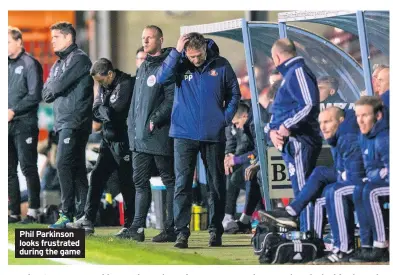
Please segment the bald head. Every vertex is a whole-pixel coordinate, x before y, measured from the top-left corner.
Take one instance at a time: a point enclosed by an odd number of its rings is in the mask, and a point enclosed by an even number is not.
[[[390,82],[389,77],[389,73],[390,69],[389,68],[385,68],[381,70],[380,71],[378,74],[377,80],[379,83],[379,95],[381,95],[387,91],[388,89],[389,91],[389,86]]]
[[[296,49],[295,45],[293,41],[287,38],[283,38],[276,41],[273,45],[271,51],[273,62],[275,63],[276,67],[292,57],[296,56]]]
[[[334,136],[339,126],[344,120],[344,116],[345,114],[343,110],[337,107],[333,106],[326,109],[319,114],[319,122],[321,131],[325,139],[328,139]]]

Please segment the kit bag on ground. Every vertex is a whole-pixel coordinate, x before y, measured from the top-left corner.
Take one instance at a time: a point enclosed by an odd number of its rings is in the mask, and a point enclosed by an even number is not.
[[[253,237],[252,242],[255,254],[259,256],[259,263],[264,264],[268,263],[271,264],[298,263],[304,263],[312,261],[319,257],[323,256],[323,244],[322,240],[310,237],[309,239],[302,239],[288,240],[284,235],[288,233],[278,233],[272,225],[259,224]]]

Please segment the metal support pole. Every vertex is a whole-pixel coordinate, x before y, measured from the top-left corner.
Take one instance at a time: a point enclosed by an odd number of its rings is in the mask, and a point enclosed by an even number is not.
[[[286,23],[284,22],[280,22],[278,23],[279,27],[279,34],[280,38],[287,38]]]
[[[367,95],[371,96],[372,94],[373,96],[372,82],[370,64],[370,58],[369,53],[368,40],[365,23],[364,19],[364,15],[363,11],[357,11],[356,13],[357,25],[358,29],[359,39],[361,54],[363,70],[365,84]]]
[[[97,31],[96,35],[98,43],[97,44],[97,48],[98,58],[104,57],[110,60],[111,60],[111,46],[110,17],[110,12],[108,11],[98,11],[97,14]]]
[[[248,73],[249,79],[249,83],[251,94],[252,109],[253,113],[256,136],[257,147],[259,160],[261,169],[260,169],[262,184],[263,191],[263,195],[265,202],[265,206],[267,210],[271,210],[272,208],[270,199],[268,182],[267,171],[268,166],[267,165],[265,140],[259,106],[258,99],[259,94],[257,90],[254,72],[250,34],[247,21],[244,18],[242,21],[242,29],[243,41],[245,49],[245,54]]]

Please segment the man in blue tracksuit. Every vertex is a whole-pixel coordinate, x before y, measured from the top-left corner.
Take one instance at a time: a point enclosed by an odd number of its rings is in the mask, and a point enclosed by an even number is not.
[[[188,227],[191,215],[192,180],[198,152],[201,152],[201,156],[207,171],[207,178],[209,198],[209,231],[210,235],[209,246],[221,246],[223,230],[222,222],[224,215],[226,187],[224,170],[225,142],[225,126],[230,123],[235,113],[240,96],[240,91],[236,76],[231,66],[227,60],[219,55],[218,46],[211,40],[206,40],[200,33],[190,33],[179,38],[176,49],[173,49],[163,63],[157,74],[157,82],[161,84],[172,82],[176,83],[174,103],[172,111],[170,134],[174,139],[175,171],[176,179],[174,205],[174,217],[177,236],[175,247],[182,248],[187,248],[190,231]]]
[[[283,76],[283,81],[281,87],[277,92],[271,109],[272,115],[270,123],[265,126],[265,132],[269,134],[271,140],[276,148],[282,151],[282,155],[287,167],[291,181],[295,199],[304,186],[315,166],[317,158],[320,152],[322,144],[322,140],[319,134],[319,127],[318,120],[320,99],[316,79],[314,75],[306,65],[303,58],[296,55],[296,48],[293,42],[288,39],[279,39],[274,44],[271,51],[273,60],[277,68]],[[312,229],[312,207],[310,203],[300,214],[300,231],[307,231]]]
[[[316,237],[322,238],[324,220],[325,216],[324,211],[324,207],[329,207],[326,201],[330,192],[334,191],[335,182],[342,181],[342,173],[346,170],[345,174],[358,175],[364,172],[360,150],[360,148],[357,143],[357,138],[359,133],[359,129],[357,125],[355,115],[353,110],[344,111],[337,107],[329,107],[319,114],[319,122],[322,135],[330,146],[334,162],[334,167],[319,166],[315,168],[307,180],[306,184],[295,200],[292,201],[285,209],[285,211],[276,210],[262,213],[265,217],[275,220],[277,223],[290,226],[297,226],[291,217],[297,217],[309,202],[315,200],[315,205],[314,230]],[[361,176],[356,177],[361,181]],[[330,208],[326,212],[331,213]]]
[[[354,195],[355,207],[358,214],[360,229],[361,250],[355,256],[350,259],[351,262],[373,262],[377,261],[381,262],[389,260],[388,243],[385,231],[385,224],[380,203],[389,201],[389,132],[388,111],[379,98],[374,96],[366,96],[360,98],[355,104],[355,110],[361,134],[359,140],[362,152],[364,164],[366,171],[367,179],[364,180],[364,184],[355,190]]]
[[[331,107],[320,113],[320,124],[325,123],[328,129],[330,123],[338,123],[337,132],[331,135],[321,127],[322,132],[328,143],[335,150],[333,155],[337,172],[337,181],[325,188],[326,209],[333,239],[333,248],[331,252],[322,258],[315,261],[319,263],[342,262],[348,262],[349,258],[353,255],[354,241],[354,226],[355,228],[354,216],[353,193],[356,186],[362,184],[362,179],[365,175],[365,173],[360,146],[358,142],[359,130],[355,114],[353,110],[347,110],[344,114],[344,111],[337,107]]]
[[[386,107],[389,108],[389,94],[390,94],[389,90],[390,80],[389,75],[390,71],[389,66],[388,68],[384,68],[379,72],[377,76],[377,80],[379,83],[379,89],[380,87],[379,94],[381,99]]]

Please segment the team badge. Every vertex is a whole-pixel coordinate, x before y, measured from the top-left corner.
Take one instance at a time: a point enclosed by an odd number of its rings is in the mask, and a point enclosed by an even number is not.
[[[15,70],[15,74],[21,74],[23,69],[23,66],[18,66]]]
[[[156,77],[154,75],[150,75],[147,80],[147,85],[150,87],[154,86],[156,83]]]
[[[217,76],[218,74],[219,73],[215,70],[213,69],[209,71],[209,74],[212,76]]]

